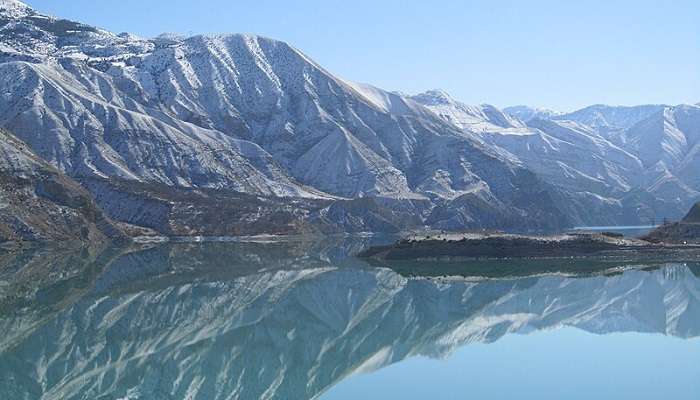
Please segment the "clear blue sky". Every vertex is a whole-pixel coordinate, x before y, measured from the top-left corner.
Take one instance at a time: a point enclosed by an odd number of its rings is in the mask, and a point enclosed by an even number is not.
[[[564,111],[595,103],[622,104],[700,102],[700,0],[658,1],[637,0],[615,1],[473,1],[443,0],[439,2],[384,0],[315,0],[290,2],[274,0],[130,0],[108,1],[84,0],[25,0],[40,11],[102,27],[117,32],[127,31],[148,37],[164,32],[176,32],[186,34],[239,32],[254,33],[286,41],[300,49],[339,76],[393,90],[413,93],[440,87],[466,103],[489,103],[501,106],[520,104],[548,107]]]

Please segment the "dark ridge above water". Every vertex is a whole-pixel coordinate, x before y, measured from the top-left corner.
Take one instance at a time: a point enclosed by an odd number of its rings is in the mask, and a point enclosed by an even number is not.
[[[659,227],[648,234],[644,238],[651,241],[659,242],[682,243],[700,243],[700,203],[697,203],[681,221],[673,223],[667,223]]]
[[[515,258],[520,259],[531,258],[538,259],[583,257],[640,260],[652,258],[683,260],[689,258],[695,260],[700,252],[700,246],[655,243],[644,240],[626,238],[616,233],[576,233],[551,236],[531,236],[495,233],[482,234],[442,234],[434,236],[414,236],[400,240],[392,244],[370,247],[358,255],[363,258],[381,260],[424,260],[447,259],[461,260],[478,259],[504,259]]]

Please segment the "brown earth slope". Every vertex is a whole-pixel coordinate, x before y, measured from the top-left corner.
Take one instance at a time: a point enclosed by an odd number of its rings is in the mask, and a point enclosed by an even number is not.
[[[34,154],[27,146],[8,131],[0,129],[0,242],[15,241],[57,240],[62,241],[102,241],[108,239],[118,239],[123,237],[122,230],[113,222],[104,216],[87,190]]]

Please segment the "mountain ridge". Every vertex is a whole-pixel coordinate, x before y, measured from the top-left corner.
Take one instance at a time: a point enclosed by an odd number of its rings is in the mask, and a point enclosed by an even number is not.
[[[14,18],[0,30],[0,37],[10,37],[15,52],[2,51],[2,77],[25,75],[25,80],[0,80],[0,88],[11,95],[0,100],[0,125],[10,128],[35,151],[68,174],[81,179],[114,178],[193,188],[218,188],[265,196],[323,198],[387,197],[394,199],[431,199],[443,209],[460,196],[478,191],[501,200],[488,206],[514,222],[516,215],[538,214],[539,204],[526,204],[530,210],[514,208],[512,190],[527,173],[478,139],[451,127],[422,106],[400,96],[377,89],[374,94],[397,103],[389,110],[367,96],[367,90],[337,78],[287,43],[250,35],[195,36],[183,39],[174,38],[136,39],[127,35],[116,35],[80,24],[32,13]],[[477,224],[481,217],[473,214],[468,220]],[[544,190],[549,190],[545,183],[537,183]],[[15,57],[17,48],[24,57]],[[32,38],[20,33],[32,32]]]

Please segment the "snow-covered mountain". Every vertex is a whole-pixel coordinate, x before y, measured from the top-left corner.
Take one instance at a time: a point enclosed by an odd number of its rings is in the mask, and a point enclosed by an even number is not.
[[[555,119],[577,121],[590,127],[601,136],[605,137],[625,151],[639,159],[641,167],[636,169],[635,173],[640,179],[639,190],[649,194],[681,212],[683,208],[688,208],[700,198],[700,166],[698,158],[700,133],[700,107],[693,105],[666,106],[660,105],[648,105],[632,107],[593,106],[573,113],[555,117]],[[674,218],[682,215],[676,212]]]
[[[503,111],[512,116],[526,123],[533,119],[537,118],[542,119],[551,119],[564,113],[544,108],[531,107],[524,105],[515,106],[505,107]]]
[[[637,154],[642,162],[649,172],[647,178],[648,190],[660,197],[676,201],[700,197],[700,128],[700,106],[681,105],[674,107],[666,107],[634,125],[624,132],[622,137],[629,151]]]
[[[666,106],[662,105],[619,106],[599,105],[594,105],[569,113],[557,115],[552,117],[554,119],[574,121],[597,129],[611,131],[628,129],[635,124],[655,113],[660,111]]]
[[[87,187],[110,217],[168,232],[213,233],[190,225],[211,219],[200,199],[217,197],[211,191],[226,193],[224,197],[247,195],[268,202],[264,214],[274,221],[276,207],[290,228],[345,230],[402,229],[429,226],[451,229],[480,227],[521,228],[559,228],[576,224],[633,223],[641,219],[634,206],[628,213],[619,193],[648,189],[639,184],[637,155],[593,126],[563,122],[546,124],[539,118],[519,118],[490,105],[468,106],[439,91],[407,96],[338,78],[287,43],[252,35],[231,35],[182,37],[170,34],[147,40],[126,33],[116,34],[84,24],[44,15],[15,0],[0,1],[0,126],[9,129],[37,155]],[[258,214],[253,206],[237,214],[233,222],[254,221]],[[371,204],[372,212],[359,205]],[[663,203],[651,212],[659,213]]]
[[[526,124],[505,112],[499,111],[490,111],[498,118],[488,118],[472,110],[498,110],[492,106],[469,106],[453,99],[446,94],[438,92],[428,92],[413,97],[446,120],[454,123],[466,132],[477,135],[488,144],[506,151],[512,159],[516,159],[549,181],[567,189],[604,195],[627,191],[636,184],[634,175],[642,166],[641,162],[633,155],[621,149],[599,135],[593,128],[573,121],[544,119],[536,117],[530,118]],[[469,123],[462,123],[470,118],[477,122]],[[437,93],[441,96],[432,95]]]
[[[426,106],[445,120],[464,130],[475,132],[487,130],[492,126],[496,126],[500,128],[517,128],[524,127],[524,124],[519,120],[491,105],[485,104],[477,106],[468,105],[460,102],[452,98],[449,94],[442,90],[432,90],[410,97],[414,100]]]
[[[2,63],[0,88],[11,96],[2,99],[0,122],[18,135],[44,157],[72,175],[96,175],[197,187],[221,187],[251,193],[282,196],[325,196],[320,191],[339,196],[384,195],[411,198],[421,196],[412,189],[435,181],[431,170],[427,176],[421,163],[428,155],[417,151],[456,142],[466,151],[485,153],[420,107],[381,109],[348,85],[328,73],[297,50],[284,43],[260,37],[241,35],[160,40],[141,40],[27,12],[28,16],[13,20],[2,28],[5,35],[14,38],[8,43],[20,53],[34,56],[41,63],[11,62]],[[446,192],[466,190],[479,180],[465,168],[447,173],[457,175]],[[305,190],[302,183],[317,188]],[[438,168],[446,160],[435,160]]]
[[[208,251],[206,246],[184,245],[162,247],[116,256],[110,254],[91,257],[96,260],[82,264],[68,254],[58,257],[18,257],[8,263],[21,272],[13,277],[25,283],[23,293],[8,293],[0,320],[4,333],[0,341],[0,388],[2,398],[169,398],[218,399],[222,398],[312,399],[352,374],[374,370],[419,355],[441,358],[470,343],[490,343],[510,334],[525,334],[564,327],[575,327],[597,334],[632,332],[671,335],[682,339],[699,337],[700,278],[686,265],[671,265],[655,270],[631,270],[608,276],[583,277],[548,276],[498,280],[436,280],[408,279],[388,269],[330,263],[315,253],[298,248],[279,249],[284,244],[266,245],[237,244]],[[39,259],[61,271],[48,279],[36,263]],[[43,277],[41,286],[28,278],[35,275]]]
[[[495,225],[522,217],[525,225],[536,225],[544,214],[557,225],[570,224],[560,206],[528,200],[518,193],[557,191],[477,138],[467,135],[410,98],[340,80],[286,43],[250,35],[197,36],[183,39],[172,35],[145,40],[126,34],[117,35],[94,27],[43,15],[13,0],[0,11],[2,48],[0,54],[0,126],[10,129],[39,155],[67,174],[81,181],[97,178],[182,188],[211,188],[263,196],[316,199],[350,199],[368,197],[431,202],[442,210],[457,204],[460,210],[475,202],[486,204],[491,216],[486,223],[480,215],[466,215],[471,226]],[[499,111],[486,108],[476,111],[490,120],[511,119]],[[98,200],[107,197],[95,192]]]
[[[413,97],[447,121],[496,148],[504,150],[507,158],[515,160],[536,173],[547,181],[565,189],[571,196],[573,204],[578,199],[585,199],[586,207],[595,207],[597,216],[614,215],[609,221],[651,222],[661,217],[680,218],[686,210],[700,198],[700,183],[694,147],[700,123],[696,115],[698,107],[689,105],[673,107],[658,105],[619,107],[597,105],[567,114],[543,112],[524,106],[507,108],[505,113],[518,122],[503,124],[485,117],[479,117],[471,110],[478,109],[459,102],[443,92],[433,91]]]
[[[700,106],[681,105],[676,107],[665,107],[630,127],[624,134],[626,146],[639,155],[645,166],[650,167],[658,164],[673,170],[691,167],[699,150],[696,145],[700,142]]]

